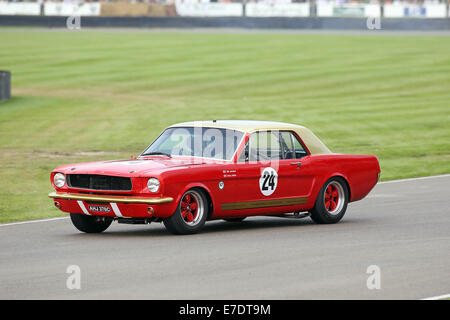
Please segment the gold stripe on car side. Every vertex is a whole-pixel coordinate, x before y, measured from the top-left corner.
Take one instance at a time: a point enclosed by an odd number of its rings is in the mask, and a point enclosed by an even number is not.
[[[223,203],[221,205],[221,210],[232,210],[249,209],[260,208],[271,207],[286,206],[306,204],[308,197],[291,197],[293,198],[273,199],[266,200],[248,201],[237,202]]]

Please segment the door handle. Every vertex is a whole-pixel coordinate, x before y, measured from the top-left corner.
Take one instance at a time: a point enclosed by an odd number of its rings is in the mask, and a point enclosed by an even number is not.
[[[295,166],[297,166],[297,170],[298,169],[301,167],[302,163],[300,162],[291,162],[290,165]]]

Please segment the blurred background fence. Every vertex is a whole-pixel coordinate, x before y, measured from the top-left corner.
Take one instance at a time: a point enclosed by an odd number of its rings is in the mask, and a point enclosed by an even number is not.
[[[34,1],[8,1],[0,0],[0,15],[43,16],[100,16],[115,17],[119,16],[140,17],[146,16],[161,17],[179,16],[184,17],[339,17],[354,18],[369,17],[398,18],[449,18],[450,14],[449,4],[450,0],[418,0],[402,1],[380,0],[359,1],[341,0],[313,0],[309,1],[297,0],[238,0],[164,0],[120,1],[83,1],[79,0],[47,1],[40,0]]]

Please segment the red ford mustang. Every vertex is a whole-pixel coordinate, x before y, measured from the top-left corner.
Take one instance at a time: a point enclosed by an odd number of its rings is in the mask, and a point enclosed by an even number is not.
[[[162,222],[170,232],[177,234],[189,234],[199,232],[207,220],[222,219],[229,221],[242,221],[245,217],[263,215],[295,217],[308,215],[317,223],[337,223],[343,216],[349,202],[360,200],[367,195],[379,179],[380,169],[377,157],[369,155],[346,155],[332,153],[311,131],[304,127],[285,123],[254,121],[204,121],[177,124],[167,128],[137,159],[73,164],[61,166],[51,172],[51,182],[56,191],[49,194],[57,208],[69,213],[74,226],[81,231],[91,233],[105,231],[114,220],[123,223],[139,223]]]

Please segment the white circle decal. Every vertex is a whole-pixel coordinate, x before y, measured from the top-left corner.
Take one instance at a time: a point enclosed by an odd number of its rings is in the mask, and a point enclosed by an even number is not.
[[[260,190],[261,191],[263,195],[268,196],[272,194],[276,189],[277,188],[278,176],[276,170],[271,167],[267,167],[262,171],[261,176],[259,180],[259,184]]]

